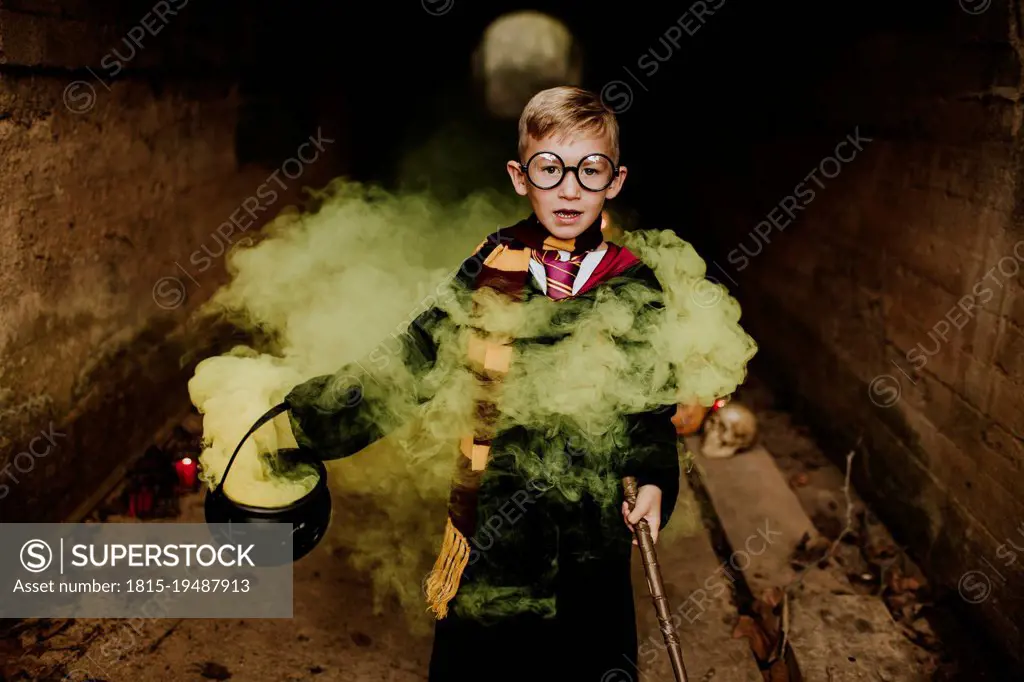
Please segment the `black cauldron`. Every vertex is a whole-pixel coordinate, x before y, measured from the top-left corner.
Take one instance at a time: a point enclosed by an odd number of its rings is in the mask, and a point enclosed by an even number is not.
[[[249,539],[256,540],[256,548],[250,556],[258,567],[282,563],[282,553],[259,543],[259,528],[246,524],[281,523],[292,523],[292,561],[296,561],[310,552],[324,536],[332,517],[332,501],[327,482],[327,470],[321,458],[313,451],[301,447],[277,452],[277,456],[286,462],[312,464],[320,476],[314,488],[297,500],[285,506],[269,508],[242,504],[230,499],[223,491],[224,482],[237,455],[245,441],[259,428],[276,416],[288,410],[287,402],[272,408],[257,420],[239,443],[230,459],[219,484],[207,493],[204,503],[205,519],[208,524],[231,524],[233,541],[246,536],[246,530],[250,528]]]

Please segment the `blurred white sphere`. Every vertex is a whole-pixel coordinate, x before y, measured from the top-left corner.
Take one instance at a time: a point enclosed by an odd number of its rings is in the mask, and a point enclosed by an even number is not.
[[[517,118],[530,98],[539,91],[559,85],[580,85],[582,65],[572,34],[562,22],[546,14],[527,10],[503,15],[489,25],[474,56],[474,72],[478,82],[482,84],[486,105],[493,115],[504,118]]]

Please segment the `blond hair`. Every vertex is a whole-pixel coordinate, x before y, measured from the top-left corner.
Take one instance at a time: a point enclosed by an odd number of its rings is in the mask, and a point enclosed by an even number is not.
[[[531,137],[541,139],[553,134],[563,138],[575,133],[585,133],[597,135],[607,135],[611,146],[613,161],[618,164],[619,148],[619,133],[617,120],[614,113],[606,107],[597,95],[589,91],[574,86],[559,86],[538,92],[529,100],[520,117],[518,150],[521,160],[526,161],[523,157]]]

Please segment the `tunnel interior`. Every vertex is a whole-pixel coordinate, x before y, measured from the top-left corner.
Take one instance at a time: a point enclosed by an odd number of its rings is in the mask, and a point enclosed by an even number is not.
[[[400,7],[380,3],[164,2],[7,1],[0,10],[0,180],[5,200],[0,237],[0,448],[0,520],[8,524],[80,519],[160,434],[190,410],[187,382],[197,362],[238,342],[238,332],[194,326],[190,317],[229,277],[223,256],[286,207],[308,201],[303,191],[342,177],[396,191],[424,191],[452,203],[483,189],[512,194],[504,162],[515,157],[517,113],[535,91],[566,82],[598,92],[619,118],[628,183],[609,208],[628,229],[670,229],[692,245],[707,263],[707,275],[741,303],[743,324],[759,345],[749,375],[800,421],[930,580],[935,606],[979,637],[978,646],[1006,673],[1024,650],[1024,567],[1017,559],[1024,540],[1024,321],[1021,139],[1022,13],[1017,0],[881,3],[761,3],[715,0],[672,5],[424,1]],[[315,159],[294,161],[301,144]]]

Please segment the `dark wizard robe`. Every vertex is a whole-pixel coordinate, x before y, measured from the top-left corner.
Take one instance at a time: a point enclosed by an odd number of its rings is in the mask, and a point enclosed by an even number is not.
[[[599,466],[594,475],[611,494],[565,494],[557,485],[525,478],[510,451],[542,450],[551,457],[553,436],[516,426],[498,432],[490,442],[489,460],[473,494],[474,531],[470,540],[473,549],[446,617],[437,620],[429,674],[430,682],[506,680],[583,680],[624,682],[636,679],[637,635],[631,574],[632,535],[622,519],[622,476],[635,475],[639,486],[654,484],[662,490],[662,529],[668,524],[678,496],[680,472],[676,431],[671,419],[677,405],[672,404],[622,416],[626,436],[618,458],[593,465],[584,439],[556,437],[554,447],[571,467]],[[340,390],[332,376],[318,376],[295,387],[286,397],[297,442],[333,457],[350,456],[387,434],[360,412],[366,400],[353,407],[351,401],[336,401]],[[556,328],[572,330],[572,319],[594,306],[595,297],[617,287],[642,285],[660,293],[660,285],[653,270],[620,245],[608,243],[609,250],[576,296],[556,302],[563,317]],[[437,337],[442,326],[450,323],[445,312],[434,306],[416,318],[403,337],[402,361],[419,372],[428,371],[438,357]],[[471,290],[483,271],[477,265],[500,245],[522,248],[507,228],[490,235],[458,271],[457,282]],[[528,272],[520,291],[523,300],[546,295]],[[557,343],[557,335],[514,340],[513,347],[524,352],[530,344]]]

